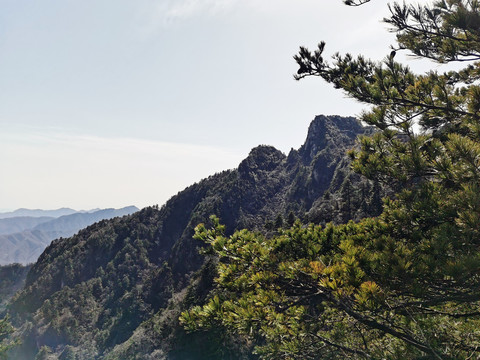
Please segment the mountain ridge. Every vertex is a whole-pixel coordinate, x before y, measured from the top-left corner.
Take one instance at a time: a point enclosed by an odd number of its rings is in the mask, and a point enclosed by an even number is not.
[[[69,215],[77,213],[90,213],[98,211],[103,209],[97,208],[86,210],[76,210],[71,208],[65,207],[61,208],[55,209],[46,210],[48,209],[39,209],[19,208],[12,211],[8,211],[0,212],[0,219],[5,219],[19,217],[34,217],[32,218],[41,217],[48,217],[57,218],[61,216]]]
[[[245,346],[224,334],[186,334],[177,324],[178,315],[182,309],[202,301],[212,287],[214,258],[202,257],[197,251],[202,245],[191,237],[197,223],[206,222],[211,214],[218,215],[230,234],[236,229],[247,228],[269,234],[293,218],[319,223],[348,221],[375,215],[381,210],[374,192],[375,184],[351,172],[346,151],[354,147],[356,136],[372,132],[353,118],[318,116],[311,123],[304,145],[298,150],[291,150],[287,156],[273,147],[264,145],[255,147],[236,169],[220,172],[188,187],[174,196],[162,207],[149,207],[125,217],[101,221],[82,230],[72,238],[54,240],[46,249],[28,273],[24,289],[17,294],[9,307],[23,343],[11,353],[18,358],[33,358],[43,351],[53,359],[66,358],[69,353],[77,359],[245,359],[253,357]],[[189,344],[196,344],[199,349],[190,349]]]
[[[4,212],[0,213],[0,219],[4,219],[8,218],[25,216],[30,217],[44,217],[42,216],[54,217],[54,218],[65,215],[69,215],[80,211],[69,208],[64,207],[62,208],[52,210],[34,209],[20,208],[10,212]]]
[[[12,217],[8,218],[0,219],[0,235],[4,235],[8,234],[17,233],[26,230],[31,229],[36,226],[42,223],[55,219],[54,217],[49,217],[45,216],[39,217],[19,216],[17,217]]]

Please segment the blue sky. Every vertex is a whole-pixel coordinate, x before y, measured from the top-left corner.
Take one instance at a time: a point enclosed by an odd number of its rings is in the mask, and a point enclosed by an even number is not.
[[[302,145],[310,122],[317,114],[357,115],[363,107],[319,79],[293,80],[292,74],[298,69],[292,58],[302,44],[313,48],[321,39],[327,41],[327,54],[347,51],[380,60],[388,54],[394,37],[380,20],[389,13],[385,2],[375,1],[358,8],[345,7],[340,0],[281,0],[271,1],[249,0],[44,0],[0,0],[0,194],[0,209],[73,207],[79,209],[161,204],[186,186],[212,173],[237,166],[253,146],[261,144],[272,145],[285,152]]]

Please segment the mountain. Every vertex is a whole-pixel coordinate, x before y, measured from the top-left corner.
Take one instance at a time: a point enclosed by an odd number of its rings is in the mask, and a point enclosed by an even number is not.
[[[54,218],[66,215],[70,215],[79,211],[73,209],[67,208],[62,208],[54,210],[29,209],[21,208],[11,212],[0,213],[0,219],[3,219],[17,217],[52,217]]]
[[[47,234],[40,231],[33,231],[27,230],[20,233],[9,234],[5,235],[0,235],[0,247],[2,251],[0,254],[0,265],[4,265],[17,263],[22,264],[27,264],[35,262],[44,249],[48,246],[53,239],[48,236]]]
[[[0,247],[2,251],[0,254],[0,265],[16,263],[26,264],[35,262],[43,251],[50,243],[54,239],[61,237],[70,237],[81,229],[98,221],[111,218],[131,214],[139,209],[133,206],[129,206],[121,209],[105,209],[92,212],[78,212],[68,215],[64,215],[57,218],[47,217],[15,217],[0,219]]]
[[[9,234],[21,232],[25,230],[31,229],[40,224],[55,219],[54,217],[40,217],[18,216],[20,217],[15,217],[0,219],[0,235],[4,235]]]
[[[356,136],[372,132],[352,117],[318,116],[311,123],[304,146],[286,155],[271,146],[262,145],[254,148],[236,169],[218,173],[188,187],[173,197],[162,207],[149,207],[125,217],[99,221],[69,238],[55,240],[48,246],[28,273],[24,287],[10,303],[11,319],[19,329],[17,334],[23,343],[9,354],[12,359],[223,359],[255,359],[247,345],[220,330],[201,333],[187,334],[177,325],[180,311],[204,300],[212,287],[216,258],[200,255],[198,251],[202,245],[192,238],[194,227],[201,222],[207,222],[209,215],[216,214],[227,227],[228,234],[239,228],[253,229],[268,234],[298,218],[318,223],[341,222],[377,214],[381,211],[380,186],[352,173],[346,152],[355,146]]]

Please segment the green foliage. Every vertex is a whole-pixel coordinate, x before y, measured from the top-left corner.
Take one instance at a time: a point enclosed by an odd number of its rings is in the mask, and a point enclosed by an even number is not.
[[[320,43],[314,53],[303,47],[295,58],[300,67],[296,77],[318,76],[360,101],[373,106],[361,116],[362,120],[379,130],[373,136],[361,138],[360,148],[351,152],[354,169],[375,182],[389,183],[398,193],[393,200],[386,200],[383,212],[377,217],[343,225],[320,227],[298,223],[270,238],[244,229],[226,237],[224,229],[214,217],[212,230],[201,225],[196,228],[196,237],[208,243],[221,260],[218,266],[217,289],[205,306],[194,306],[182,314],[181,320],[186,328],[192,330],[220,325],[256,343],[256,352],[266,359],[361,359],[468,359],[480,357],[480,289],[480,233],[480,108],[479,104],[480,56],[480,2],[464,0],[443,0],[431,5],[391,5],[391,16],[386,20],[397,34],[397,50],[409,49],[413,54],[443,63],[453,61],[472,62],[460,70],[440,74],[434,70],[420,76],[394,60],[395,52],[379,63],[364,58],[335,54],[331,65],[324,58],[325,43]],[[342,185],[344,212],[354,210],[355,192],[347,178]],[[349,5],[360,5],[366,1],[344,1]]]
[[[6,318],[0,319],[0,359],[6,359],[7,357],[7,351],[11,348],[17,344],[17,342],[11,340],[7,337],[12,333],[13,333],[14,329],[9,321],[8,317],[4,317]]]
[[[397,206],[400,202],[390,203],[384,214],[378,218],[339,226],[302,226],[299,221],[291,228],[270,239],[243,229],[227,238],[217,218],[213,218],[214,227],[210,230],[199,224],[195,237],[209,243],[222,260],[218,267],[217,292],[203,307],[197,305],[181,315],[181,321],[188,330],[223,326],[257,343],[256,353],[267,359],[294,359],[317,358],[318,353],[329,359],[343,359],[347,353],[349,358],[392,359],[414,358],[424,355],[458,359],[467,358],[476,352],[476,346],[480,341],[477,329],[480,324],[478,309],[480,296],[477,288],[480,259],[477,252],[472,256],[465,255],[463,245],[448,240],[450,230],[443,224],[432,238],[414,233],[420,225],[413,225],[405,232],[406,219],[399,219],[405,213]]]
[[[281,214],[280,214],[276,217],[275,221],[274,226],[276,229],[282,228],[284,224],[284,222],[283,218]]]
[[[47,360],[51,359],[52,350],[47,346],[42,346],[37,354],[35,358],[35,360]]]
[[[289,227],[293,226],[293,225],[295,222],[296,218],[294,213],[292,212],[294,211],[290,211],[287,218],[287,223]]]

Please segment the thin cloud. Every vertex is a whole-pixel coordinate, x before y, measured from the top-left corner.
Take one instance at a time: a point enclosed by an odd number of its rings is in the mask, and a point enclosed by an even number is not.
[[[220,15],[226,12],[234,10],[235,5],[240,2],[237,0],[165,0],[161,1],[151,0],[146,0],[138,15],[138,22],[140,31],[143,35],[155,33],[163,28],[171,26],[179,22],[190,19],[199,15],[214,16]]]
[[[237,0],[181,0],[179,1],[177,0],[170,3],[166,10],[165,15],[168,20],[183,19],[191,17],[201,13],[216,15],[224,11],[231,9],[233,5],[237,4]]]

